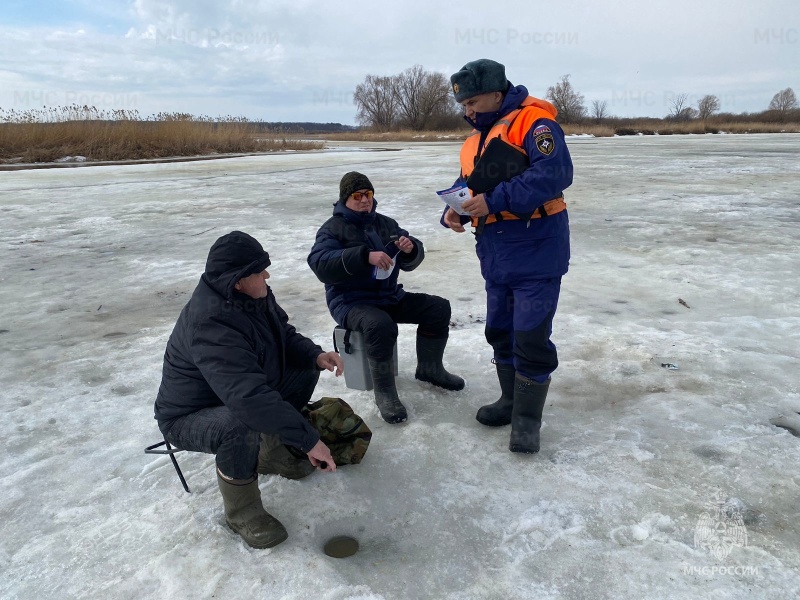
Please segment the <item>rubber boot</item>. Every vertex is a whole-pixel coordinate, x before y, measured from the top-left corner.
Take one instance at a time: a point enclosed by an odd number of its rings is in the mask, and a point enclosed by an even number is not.
[[[251,481],[227,480],[217,471],[218,484],[223,499],[226,521],[229,527],[241,536],[248,545],[254,548],[261,549],[274,547],[287,539],[288,533],[282,524],[274,517],[265,511],[263,505],[256,475]]]
[[[463,389],[465,384],[462,378],[450,373],[444,368],[442,361],[445,348],[447,344],[448,336],[433,338],[417,334],[416,341],[416,350],[418,363],[415,375],[416,379],[427,382],[444,389],[456,391]]]
[[[540,448],[540,433],[542,414],[550,382],[549,378],[545,383],[540,384],[517,373],[515,381],[513,410],[512,411],[512,429],[509,447],[510,451],[522,453],[537,453]]]
[[[264,475],[276,474],[286,478],[295,480],[303,478],[313,473],[316,469],[307,458],[299,458],[293,455],[281,441],[278,436],[262,433],[260,437],[258,464],[257,472]]]
[[[395,384],[394,365],[392,360],[378,362],[368,357],[369,367],[373,382],[375,401],[383,418],[387,423],[396,424],[407,420],[407,413],[405,408],[398,397]]]
[[[494,427],[503,426],[510,424],[512,420],[512,411],[514,404],[515,377],[516,371],[513,364],[506,364],[496,363],[497,376],[500,384],[501,392],[501,397],[495,402],[481,407],[477,412],[476,419],[481,423],[485,425]]]

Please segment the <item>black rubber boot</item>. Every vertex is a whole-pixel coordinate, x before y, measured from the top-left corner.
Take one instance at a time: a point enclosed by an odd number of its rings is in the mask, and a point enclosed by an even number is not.
[[[465,384],[463,379],[446,371],[442,363],[444,351],[447,344],[448,336],[436,338],[428,337],[418,334],[416,338],[416,348],[418,364],[415,375],[416,379],[427,382],[442,388],[455,391],[462,390]]]
[[[494,403],[482,406],[478,411],[476,417],[479,422],[485,425],[494,427],[507,425],[511,423],[512,419],[512,411],[514,404],[515,377],[516,371],[513,364],[504,364],[496,363],[497,374],[502,393],[500,398]]]
[[[295,480],[303,478],[315,472],[316,469],[307,458],[299,458],[293,455],[281,441],[277,435],[270,435],[262,433],[260,437],[259,456],[257,472],[264,475],[276,474],[286,478]]]
[[[288,533],[282,524],[274,517],[264,510],[256,476],[250,482],[241,482],[224,478],[218,470],[217,474],[219,488],[223,498],[224,508],[227,523],[230,528],[241,536],[250,547],[261,549],[270,548],[279,544],[287,539]]]
[[[382,417],[387,423],[394,424],[403,422],[407,420],[407,413],[405,408],[398,397],[395,384],[394,365],[392,360],[378,362],[368,357],[370,372],[373,382],[373,388],[376,402]]]
[[[537,453],[540,448],[540,433],[542,414],[548,391],[550,379],[541,384],[516,373],[514,393],[514,401],[512,413],[512,429],[509,447],[510,451],[522,453]]]

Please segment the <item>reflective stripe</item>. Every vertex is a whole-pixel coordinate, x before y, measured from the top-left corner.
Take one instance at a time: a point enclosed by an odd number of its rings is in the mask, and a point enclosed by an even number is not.
[[[530,219],[536,219],[543,218],[542,209],[546,214],[546,216],[550,216],[566,210],[566,204],[563,196],[547,202],[543,205],[539,207],[531,214]],[[500,220],[520,220],[520,218],[512,213],[503,210],[499,215],[500,219],[494,214],[489,214],[486,218],[484,225],[492,224]],[[471,217],[471,226],[477,228],[479,224],[479,217]]]

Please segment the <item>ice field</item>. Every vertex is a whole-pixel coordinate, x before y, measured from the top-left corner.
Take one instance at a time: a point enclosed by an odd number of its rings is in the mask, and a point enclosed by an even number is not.
[[[338,145],[334,151],[181,163],[0,172],[0,434],[4,443],[0,473],[0,597],[5,598],[256,598],[293,600],[791,598],[800,596],[800,436],[800,350],[800,134],[568,138],[575,165],[575,183],[566,193],[572,232],[572,259],[553,326],[561,364],[552,379],[538,456],[515,455],[507,451],[509,428],[489,429],[475,421],[475,410],[500,394],[484,332],[485,299],[472,236],[442,229],[435,190],[447,188],[458,174],[458,143]],[[443,294],[452,304],[453,324],[444,364],[468,382],[462,392],[445,392],[414,380],[414,326],[401,326],[399,395],[409,409],[409,422],[400,426],[383,423],[369,392],[348,390],[342,379],[323,372],[316,395],[344,397],[375,432],[364,463],[296,481],[260,476],[264,506],[288,528],[290,539],[272,550],[252,550],[225,525],[211,454],[177,453],[193,494],[185,494],[167,457],[142,453],[161,438],[152,414],[167,336],[202,272],[208,250],[217,237],[238,228],[262,241],[272,258],[269,285],[299,331],[331,350],[332,320],[325,305],[323,288],[305,263],[315,232],[331,213],[341,176],[352,169],[365,173],[375,185],[378,208],[426,244],[426,259],[418,269],[399,278],[407,290]],[[362,550],[349,559],[328,558],[321,545],[335,533],[358,537]]]

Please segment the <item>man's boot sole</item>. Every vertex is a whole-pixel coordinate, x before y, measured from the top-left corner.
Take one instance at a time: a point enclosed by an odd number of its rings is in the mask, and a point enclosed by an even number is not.
[[[483,425],[490,427],[501,427],[506,426],[511,424],[511,419],[509,418],[508,420],[499,422],[490,422],[482,419],[476,415],[476,420]]]
[[[420,374],[415,374],[415,379],[425,382],[440,388],[445,389],[449,391],[460,391],[464,389],[465,385],[463,382],[460,386],[451,386],[445,385],[440,382],[433,381],[433,380],[424,376],[418,375]]]
[[[535,454],[539,452],[539,448],[533,449],[528,448],[521,446],[510,445],[509,448],[510,451],[516,453]]]

